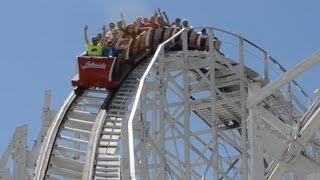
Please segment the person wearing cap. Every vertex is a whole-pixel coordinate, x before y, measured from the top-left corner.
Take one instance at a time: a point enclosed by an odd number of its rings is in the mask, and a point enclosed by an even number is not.
[[[97,37],[92,37],[91,42],[88,39],[87,33],[88,29],[88,25],[85,25],[84,28],[84,38],[86,45],[87,53],[85,53],[89,56],[102,56],[103,49],[104,47],[103,43],[105,40],[106,28],[104,25],[102,28],[103,33],[102,36],[99,41]]]

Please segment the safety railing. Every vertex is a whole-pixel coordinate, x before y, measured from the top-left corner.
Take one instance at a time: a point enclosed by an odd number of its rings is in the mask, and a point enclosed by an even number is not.
[[[265,50],[247,39],[236,34],[214,27],[200,27],[188,32],[188,43],[189,49],[200,50],[208,50],[209,38],[203,39],[200,36],[201,29],[205,28],[209,33],[208,29],[212,29],[214,33],[214,46],[217,51],[229,58],[233,60],[238,60],[238,63],[243,53],[244,64],[259,74],[265,83],[272,81],[287,71],[280,63]],[[178,30],[174,28],[156,29],[147,28],[141,28],[142,32],[133,43],[133,38],[126,42],[126,48],[124,48],[124,57],[119,57],[119,60],[123,59],[127,60],[131,59],[139,52],[144,49],[148,49],[157,48],[158,45],[169,38],[171,39],[171,42],[167,42],[166,46],[173,44],[180,38],[178,35],[174,38],[170,38]],[[294,79],[292,82],[282,88],[281,91],[284,95],[297,109],[302,114],[307,111],[307,107],[312,103],[312,99]]]
[[[279,76],[283,74],[287,71],[282,65],[265,50],[247,39],[235,34],[218,28],[210,27],[203,27],[208,30],[211,29],[214,34],[214,47],[217,52],[237,63],[239,63],[241,57],[244,61],[245,66],[253,70],[262,82],[262,87],[263,86],[274,80]],[[157,49],[150,63],[141,79],[129,118],[128,123],[129,157],[130,174],[131,179],[135,179],[135,168],[133,136],[133,120],[139,101],[146,78],[155,62],[158,58],[159,54],[164,52],[164,48],[170,46],[178,46],[178,49],[182,50],[182,41],[178,42],[177,39],[181,38],[183,31],[188,31],[184,29],[175,34],[176,29],[169,28],[162,30],[158,29],[153,32],[153,36],[152,45],[156,47],[158,42],[160,44]],[[283,94],[287,99],[301,115],[303,115],[312,101],[312,99],[294,79],[286,86],[280,90]],[[203,41],[201,46],[201,40],[198,33],[202,28],[194,28],[192,32],[188,32],[188,49],[197,50],[208,50],[209,41],[208,38]],[[166,41],[161,44],[158,40],[161,39]],[[173,35],[171,38],[169,34]]]
[[[286,72],[286,70],[276,59],[271,56],[263,49],[245,38],[230,32],[217,28],[207,28],[205,29],[211,29],[214,33],[214,37],[218,37],[214,41],[214,48],[222,55],[238,62],[239,62],[242,57],[245,65],[256,72],[265,83],[267,83],[275,79],[282,74]],[[141,79],[137,94],[133,104],[128,124],[130,161],[130,175],[133,180],[135,175],[133,136],[132,123],[134,115],[146,77],[159,55],[164,49],[170,45],[177,45],[180,50],[183,43],[177,41],[184,30],[182,30],[176,33],[177,29],[171,28],[167,28],[165,29],[157,29],[155,30],[147,29],[136,39],[135,44],[132,44],[132,39],[126,43],[127,47],[125,53],[125,60],[130,58],[129,54],[132,49],[131,57],[135,55],[140,51],[146,48],[150,48],[151,49],[159,44],[154,56]],[[294,79],[288,86],[280,90],[284,95],[284,97],[289,97],[288,99],[301,114],[305,113],[312,99]],[[194,28],[193,31],[189,31],[188,36],[189,43],[188,44],[188,49],[199,50],[208,50],[209,38],[201,39],[199,34],[197,32],[201,28]],[[165,41],[161,45],[161,41]]]
[[[265,82],[262,85],[262,86],[276,79],[287,71],[280,63],[265,50],[247,39],[236,34],[217,28],[212,27],[213,32],[215,37],[217,37],[222,44],[219,50],[226,57],[239,62],[241,54],[243,54],[243,57],[245,66],[253,70],[259,74],[261,79]],[[285,86],[280,89],[280,90],[288,102],[290,102],[301,115],[305,113],[313,100],[306,92],[297,82],[296,80],[293,80]],[[195,28],[195,32],[199,28]]]
[[[130,175],[130,179],[135,179],[135,165],[133,137],[133,121],[138,105],[139,101],[145,81],[152,67],[158,58],[160,53],[163,53],[165,45],[169,43],[174,39],[178,37],[182,34],[185,29],[182,29],[177,33],[158,46],[158,47],[150,63],[146,69],[140,81],[131,111],[128,121],[128,132],[129,152],[129,163]]]

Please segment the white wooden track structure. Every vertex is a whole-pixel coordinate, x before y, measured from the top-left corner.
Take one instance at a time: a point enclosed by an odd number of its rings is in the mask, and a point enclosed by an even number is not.
[[[320,121],[320,93],[316,91],[316,99],[310,98],[294,80],[299,75],[320,63],[320,52],[316,53],[291,69],[287,71],[264,50],[242,37],[216,28],[208,28],[209,38],[213,40],[213,34],[222,41],[221,51],[224,55],[214,49],[213,41],[209,40],[209,51],[188,50],[187,31],[182,30],[159,46],[153,57],[148,58],[129,75],[118,90],[113,92],[103,89],[90,89],[80,93],[71,92],[59,111],[50,110],[50,92],[46,92],[46,99],[42,119],[42,129],[32,148],[27,148],[28,125],[18,126],[10,143],[0,159],[0,179],[11,180],[33,179],[37,180],[48,179],[107,179],[111,180],[124,179],[212,179],[219,180],[242,179],[258,180],[267,179],[271,180],[286,179],[319,179],[320,147],[319,125]],[[183,50],[173,51],[170,48],[173,39],[181,35]]]

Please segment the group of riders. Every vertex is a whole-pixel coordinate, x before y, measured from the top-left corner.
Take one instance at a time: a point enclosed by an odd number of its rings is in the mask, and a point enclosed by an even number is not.
[[[174,28],[177,30],[184,28],[191,31],[193,27],[189,25],[188,19],[181,20],[180,18],[176,18],[174,22],[170,23],[168,18],[165,12],[155,12],[155,14],[149,18],[137,17],[132,24],[126,25],[123,15],[121,13],[121,19],[116,22],[111,22],[108,24],[108,28],[104,25],[102,28],[102,33],[98,33],[96,36],[92,37],[91,42],[89,41],[87,35],[88,27],[86,24],[84,27],[84,37],[86,45],[86,56],[95,56],[114,57],[118,56],[119,52],[123,51],[126,47],[121,45],[122,39],[134,39],[142,33],[146,28],[150,28],[153,32],[157,29]],[[204,28],[198,33],[202,38],[202,39],[206,39],[208,34]]]

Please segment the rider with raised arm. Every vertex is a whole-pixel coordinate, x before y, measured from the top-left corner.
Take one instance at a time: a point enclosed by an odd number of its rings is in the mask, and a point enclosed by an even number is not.
[[[86,45],[87,52],[86,55],[91,56],[102,56],[103,48],[104,48],[104,44],[106,33],[106,26],[103,26],[102,29],[103,33],[101,38],[99,42],[97,37],[92,37],[91,42],[88,39],[87,33],[88,29],[88,25],[85,25],[84,28],[84,38]]]
[[[157,29],[159,27],[157,23],[156,24],[156,20],[155,16],[151,16],[147,23],[145,23],[145,27],[151,27],[152,29],[153,30]]]

